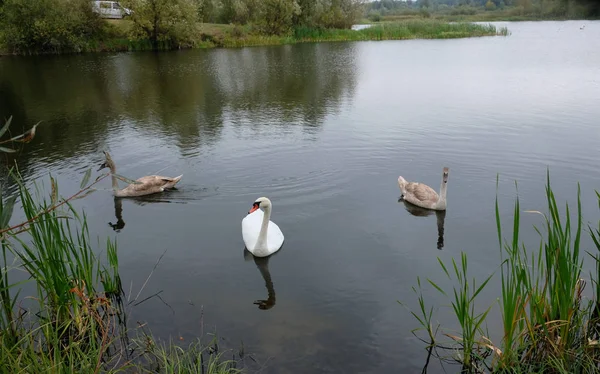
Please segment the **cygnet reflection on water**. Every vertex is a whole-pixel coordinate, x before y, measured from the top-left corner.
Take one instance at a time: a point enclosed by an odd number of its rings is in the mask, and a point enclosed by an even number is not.
[[[427,217],[435,214],[437,219],[437,230],[438,232],[437,247],[440,251],[444,246],[444,223],[446,214],[446,210],[435,210],[425,209],[412,204],[402,198],[397,201],[404,204],[406,210],[412,215],[418,217]]]

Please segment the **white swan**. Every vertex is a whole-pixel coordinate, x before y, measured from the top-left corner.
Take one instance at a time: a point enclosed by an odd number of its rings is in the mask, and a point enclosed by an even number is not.
[[[401,176],[398,177],[398,183],[403,195],[404,200],[410,203],[423,208],[435,210],[446,210],[446,205],[447,185],[449,170],[446,166],[443,170],[443,176],[439,195],[430,187],[422,183],[408,182]]]
[[[284,236],[279,227],[274,222],[270,221],[272,206],[271,201],[265,197],[260,197],[254,202],[252,207],[247,216],[242,221],[242,236],[247,249],[256,257],[265,257],[271,255],[276,252],[282,247],[284,240]]]

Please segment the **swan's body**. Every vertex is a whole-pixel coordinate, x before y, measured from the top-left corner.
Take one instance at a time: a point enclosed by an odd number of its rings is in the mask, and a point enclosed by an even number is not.
[[[116,166],[113,161],[108,152],[105,151],[106,161],[102,164],[98,170],[108,167],[111,171],[113,191],[114,196],[119,197],[131,197],[142,196],[162,192],[166,189],[173,189],[183,176],[173,177],[169,177],[154,175],[141,177],[136,180],[137,184],[131,184],[121,190],[119,188],[116,176]]]
[[[253,207],[242,221],[242,232],[243,240],[248,251],[257,257],[264,257],[269,256],[278,251],[284,243],[284,236],[279,227],[274,222],[270,221],[272,205],[269,199],[265,197],[261,197],[254,202]]]
[[[430,187],[424,184],[415,182],[408,182],[401,176],[398,177],[398,183],[403,195],[404,200],[410,203],[423,208],[435,210],[445,210],[447,205],[446,201],[448,174],[449,170],[446,166],[443,170],[443,176],[439,194]]]

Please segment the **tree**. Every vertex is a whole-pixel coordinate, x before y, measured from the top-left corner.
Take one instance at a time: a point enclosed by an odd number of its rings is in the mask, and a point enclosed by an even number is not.
[[[516,6],[521,7],[527,12],[531,11],[532,7],[532,3],[531,0],[516,0]]]
[[[222,4],[221,21],[223,23],[227,23],[244,24],[248,22],[249,18],[249,10],[244,0],[222,0],[221,3]]]
[[[293,17],[299,15],[301,11],[300,7],[295,0],[264,0],[264,13],[262,19],[262,23],[263,31],[269,34],[283,34],[289,31],[293,24]]]
[[[329,28],[340,28],[342,29],[349,28],[360,18],[364,11],[362,0],[317,0],[315,15],[316,23],[318,27]]]
[[[219,5],[218,0],[197,0],[197,3],[199,19],[202,22],[206,22],[213,23],[217,22],[218,17],[219,13]]]
[[[308,27],[315,27],[315,19],[317,3],[317,0],[296,0],[301,10],[301,12],[295,15],[294,20],[294,25],[300,25]]]
[[[129,8],[133,11],[131,18],[134,23],[134,33],[143,38],[147,39],[151,42],[154,49],[158,49],[161,45],[169,47],[178,46],[191,46],[196,28],[199,13],[198,4],[195,0],[126,0],[122,2],[125,7]]]

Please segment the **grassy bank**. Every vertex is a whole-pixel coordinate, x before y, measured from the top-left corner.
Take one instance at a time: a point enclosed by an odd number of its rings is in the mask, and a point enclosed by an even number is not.
[[[366,41],[421,39],[446,39],[502,35],[507,36],[509,31],[505,28],[497,28],[492,25],[478,25],[470,23],[461,23],[453,24],[431,20],[411,20],[402,22],[386,23],[359,30],[352,30],[296,28],[291,35],[283,36],[264,36],[250,32],[232,37],[231,33],[216,41],[213,46],[235,47],[266,45],[290,44],[312,42]]]
[[[426,307],[426,299],[421,290],[421,279],[416,287],[420,309],[412,313],[422,326],[423,335],[417,334],[427,345],[431,355],[459,363],[465,373],[586,373],[599,372],[600,361],[600,226],[587,227],[595,248],[584,249],[581,243],[584,230],[579,191],[575,211],[566,204],[563,212],[559,207],[548,178],[546,189],[547,205],[545,213],[535,212],[541,216],[543,227],[535,230],[541,235],[539,248],[528,250],[520,241],[520,221],[521,209],[517,198],[511,225],[513,235],[506,241],[503,236],[504,230],[496,201],[497,230],[500,248],[499,267],[489,278],[477,280],[469,277],[467,254],[461,253],[460,260],[447,263],[439,262],[443,273],[453,285],[452,289],[428,280],[428,284],[444,295],[451,295],[449,299],[460,333],[451,332],[435,324],[434,307]],[[477,297],[494,283],[501,287],[497,305],[482,306]],[[502,325],[502,338],[492,342],[486,326]],[[596,264],[595,272],[584,274],[582,269],[584,257]],[[491,309],[498,307],[502,321],[492,320],[488,317]],[[583,297],[586,284],[591,287],[590,298]]]
[[[506,36],[509,31],[505,28],[497,28],[492,25],[480,25],[469,23],[463,23],[453,24],[441,21],[417,19],[399,22],[381,24],[360,30],[338,29],[317,29],[302,27],[295,28],[292,32],[286,35],[266,35],[262,34],[250,25],[242,26],[207,24],[203,24],[194,47],[201,48],[226,47],[236,47],[291,44],[311,42],[328,42],[351,41],[421,39],[444,39],[502,35]],[[134,45],[139,45],[140,42],[130,41]]]
[[[504,28],[498,28],[492,25],[480,25],[469,23],[460,23],[454,24],[438,20],[418,19],[377,24],[369,28],[360,30],[338,29],[321,29],[298,27],[285,35],[265,35],[252,25],[245,25],[201,24],[192,42],[185,45],[175,45],[166,42],[158,44],[158,49],[167,50],[171,49],[190,48],[243,47],[250,46],[280,45],[313,42],[329,42],[352,41],[420,39],[441,39],[479,37],[483,36],[508,35],[508,30]],[[110,37],[103,40],[94,40],[81,47],[81,52],[140,51],[153,49],[153,44],[149,40],[130,38],[130,32],[132,25],[131,21],[124,20],[108,21],[111,28]]]

